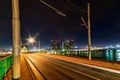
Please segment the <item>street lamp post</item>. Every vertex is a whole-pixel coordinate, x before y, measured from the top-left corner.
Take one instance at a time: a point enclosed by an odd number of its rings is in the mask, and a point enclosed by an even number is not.
[[[91,34],[90,30],[91,32],[90,27],[90,3],[88,1],[87,6],[87,11],[88,15],[87,13],[88,19],[87,25],[84,19],[83,18],[82,16],[81,18],[85,26],[88,30],[88,56],[90,61],[91,59]],[[41,2],[52,9],[56,11],[57,14],[64,16],[67,16],[65,14],[53,7],[47,3],[42,0],[40,0]]]
[[[28,43],[32,45],[32,49],[33,47],[33,43],[35,43],[36,42],[35,37],[31,37],[31,35],[27,40]]]
[[[90,3],[88,3],[88,48],[89,60],[91,60],[91,33],[90,30],[91,32],[90,27]]]
[[[33,43],[37,42],[37,44],[38,42],[38,50],[40,51],[41,48],[40,43],[40,39],[37,41],[36,38],[36,37],[29,36],[29,39],[28,37],[27,42],[31,44],[33,48]]]
[[[90,30],[91,32],[90,27],[90,3],[88,1],[87,5],[88,6],[87,9],[88,22],[86,23],[83,17],[81,17],[81,21],[82,20],[84,25],[88,30],[88,57],[90,61],[91,59],[91,34]]]
[[[13,62],[12,73],[13,75],[12,76],[13,80],[19,80],[20,76],[20,27],[19,12],[19,0],[12,0],[12,31],[13,45]]]

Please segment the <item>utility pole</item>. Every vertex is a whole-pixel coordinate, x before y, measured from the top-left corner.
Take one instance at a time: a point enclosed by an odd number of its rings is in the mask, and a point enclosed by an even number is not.
[[[13,61],[12,74],[13,74],[12,77],[13,80],[19,80],[20,76],[20,27],[19,12],[19,0],[12,0],[12,32],[13,46]]]
[[[88,3],[88,52],[89,60],[91,60],[91,38],[90,25],[90,3],[88,1],[87,5]]]
[[[83,25],[88,29],[88,57],[90,61],[91,59],[91,34],[90,30],[91,32],[90,27],[90,3],[88,1],[87,6],[87,12],[88,20],[87,24],[82,16],[81,19],[83,21]]]

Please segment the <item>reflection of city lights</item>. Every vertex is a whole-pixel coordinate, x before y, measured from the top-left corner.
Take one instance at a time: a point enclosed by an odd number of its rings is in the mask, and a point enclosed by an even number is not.
[[[107,46],[104,48],[108,49],[110,47]]]
[[[117,43],[116,47],[120,47],[119,43],[118,45]]]
[[[120,58],[120,53],[118,55]]]
[[[113,48],[112,44],[111,46],[110,44],[109,48]]]
[[[120,50],[117,50],[117,52],[120,52]]]
[[[78,46],[73,47],[76,48],[78,48]]]
[[[62,49],[62,51],[65,51],[65,49]]]

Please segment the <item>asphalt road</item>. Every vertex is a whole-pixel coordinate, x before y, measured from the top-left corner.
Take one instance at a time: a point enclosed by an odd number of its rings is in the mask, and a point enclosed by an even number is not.
[[[66,61],[54,58],[40,54],[24,54],[24,55],[33,65],[44,78],[46,80],[120,80],[120,75],[118,74],[116,74],[105,71],[98,69],[93,68],[86,66],[85,66],[71,62]]]

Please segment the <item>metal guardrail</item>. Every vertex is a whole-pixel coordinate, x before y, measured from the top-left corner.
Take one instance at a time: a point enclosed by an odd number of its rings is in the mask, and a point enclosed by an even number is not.
[[[120,61],[120,48],[109,48],[107,49],[101,49],[91,50],[91,56],[92,58],[101,59],[115,61]],[[58,52],[62,55],[71,56],[84,57],[88,57],[88,50],[65,50],[60,52]]]
[[[7,55],[9,56],[6,56],[2,58],[0,58],[0,80],[2,80],[4,77],[4,75],[5,77],[8,70],[11,66],[13,62],[12,61],[13,57],[12,59],[12,55]]]

